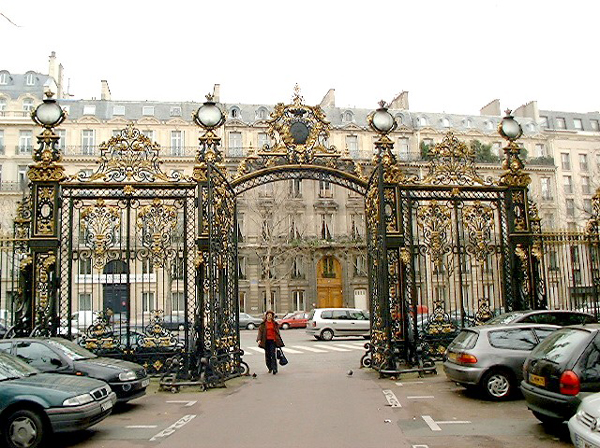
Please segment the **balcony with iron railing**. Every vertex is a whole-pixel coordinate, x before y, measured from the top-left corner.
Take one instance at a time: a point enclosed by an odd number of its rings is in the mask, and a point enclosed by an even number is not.
[[[100,154],[99,146],[95,145],[68,145],[64,146],[59,145],[59,148],[65,156],[99,156]],[[173,147],[159,147],[159,156],[165,158],[169,158],[173,157],[178,158],[190,158],[195,156],[198,149],[198,146],[190,146],[180,147],[177,146]]]
[[[27,182],[25,181],[1,181],[0,184],[0,191],[5,192],[21,192],[25,190],[27,186]]]

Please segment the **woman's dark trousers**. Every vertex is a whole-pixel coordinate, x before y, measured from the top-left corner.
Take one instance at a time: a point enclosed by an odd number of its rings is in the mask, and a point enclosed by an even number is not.
[[[267,368],[271,371],[277,372],[277,364],[276,351],[275,340],[266,340],[265,353],[265,359]]]

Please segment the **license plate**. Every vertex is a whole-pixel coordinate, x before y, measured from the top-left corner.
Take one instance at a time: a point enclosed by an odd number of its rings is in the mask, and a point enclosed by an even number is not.
[[[142,381],[141,385],[142,387],[146,387],[148,386],[150,381],[148,380],[150,379],[146,379]]]
[[[576,448],[597,448],[599,447],[595,444],[589,442],[578,435],[576,433],[575,438],[575,444]]]
[[[110,400],[106,402],[101,404],[101,411],[103,412],[108,410],[112,408],[113,404],[112,405],[112,400],[111,402]]]
[[[529,382],[532,384],[539,386],[545,387],[546,385],[546,378],[544,377],[532,374],[529,374]]]

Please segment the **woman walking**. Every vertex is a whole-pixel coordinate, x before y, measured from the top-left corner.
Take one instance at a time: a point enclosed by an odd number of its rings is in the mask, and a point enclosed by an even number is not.
[[[276,348],[284,346],[280,333],[278,325],[275,320],[274,312],[270,310],[265,313],[265,317],[262,323],[259,325],[257,338],[258,346],[264,349],[265,353],[265,361],[269,373],[277,374],[277,365]]]

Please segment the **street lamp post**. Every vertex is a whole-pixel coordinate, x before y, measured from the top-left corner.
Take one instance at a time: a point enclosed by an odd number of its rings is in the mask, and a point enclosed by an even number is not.
[[[57,261],[59,241],[59,212],[58,208],[60,183],[65,177],[64,168],[60,163],[62,155],[58,147],[59,136],[54,132],[54,128],[62,123],[66,118],[66,113],[52,96],[52,92],[46,92],[46,99],[32,112],[31,117],[34,122],[43,128],[42,133],[37,138],[39,146],[34,150],[32,157],[34,164],[30,166],[27,175],[31,183],[31,226],[29,242],[32,272],[31,311],[33,329],[40,335],[55,335],[58,324],[56,320],[55,302],[57,295]],[[67,336],[71,336],[69,327]]]
[[[388,263],[386,237],[386,221],[384,196],[385,168],[386,163],[392,155],[393,142],[387,135],[396,128],[395,118],[388,111],[384,101],[380,101],[379,108],[366,117],[371,129],[377,133],[379,137],[375,144],[376,180],[377,184],[376,195],[374,203],[368,199],[367,201],[373,209],[369,212],[369,216],[376,216],[376,225],[371,225],[368,244],[371,269],[375,267],[374,285],[377,294],[371,294],[371,308],[373,316],[378,316],[377,322],[372,323],[373,366],[381,371],[395,367],[393,360],[393,348],[391,344],[391,319],[389,301]]]

